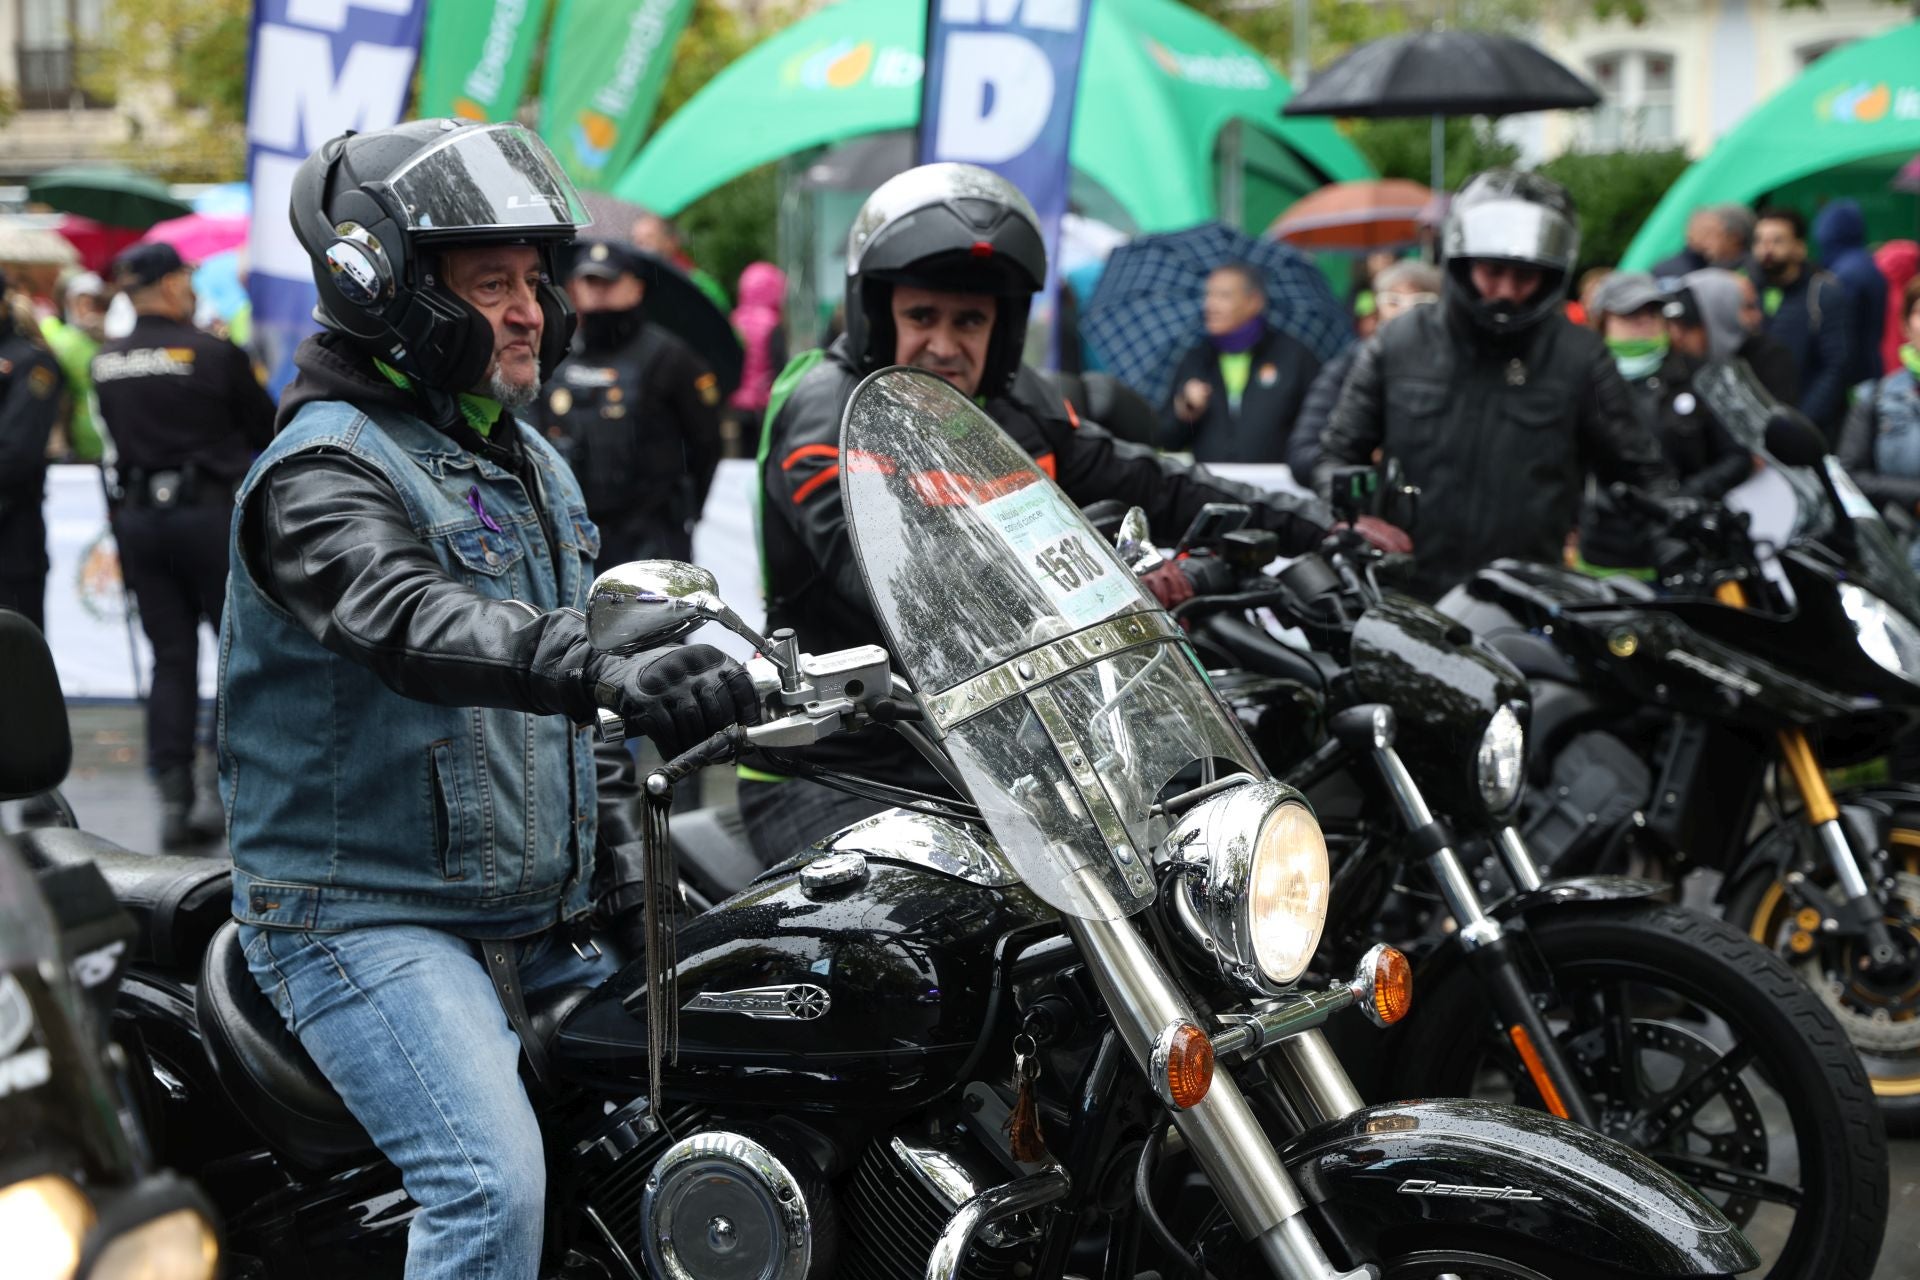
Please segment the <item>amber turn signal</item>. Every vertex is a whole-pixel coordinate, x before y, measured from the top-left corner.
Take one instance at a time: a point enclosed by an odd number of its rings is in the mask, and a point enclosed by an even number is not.
[[[1209,1090],[1213,1076],[1214,1052],[1212,1042],[1203,1030],[1192,1022],[1176,1021],[1167,1025],[1156,1039],[1151,1058],[1150,1069],[1153,1085],[1163,1101],[1175,1109],[1186,1109],[1198,1104]]]
[[[1377,1025],[1383,1027],[1396,1023],[1410,1011],[1412,1003],[1412,975],[1410,965],[1403,953],[1385,944],[1379,944],[1369,950],[1361,960],[1350,988],[1366,1016]]]

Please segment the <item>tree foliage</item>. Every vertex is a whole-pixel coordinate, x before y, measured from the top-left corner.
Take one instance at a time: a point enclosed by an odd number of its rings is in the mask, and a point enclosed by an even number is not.
[[[1579,272],[1595,265],[1616,265],[1650,212],[1690,163],[1683,150],[1676,150],[1593,153],[1570,152],[1540,166],[1539,172],[1565,186],[1579,211],[1581,230]]]
[[[121,103],[135,129],[126,156],[143,170],[173,181],[227,181],[244,173],[250,21],[250,0],[140,0],[108,5],[101,36],[87,48],[80,72],[84,86],[95,96]]]

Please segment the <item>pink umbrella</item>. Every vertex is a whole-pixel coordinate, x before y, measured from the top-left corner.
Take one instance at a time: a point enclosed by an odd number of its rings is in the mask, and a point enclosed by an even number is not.
[[[163,221],[154,225],[140,238],[142,243],[164,243],[173,246],[187,262],[194,263],[243,246],[248,238],[249,218],[245,215],[212,215],[196,213]]]

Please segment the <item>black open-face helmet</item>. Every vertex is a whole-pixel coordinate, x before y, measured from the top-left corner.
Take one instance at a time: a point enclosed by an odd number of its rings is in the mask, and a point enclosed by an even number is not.
[[[591,219],[543,141],[519,124],[429,119],[364,133],[346,133],[325,143],[303,162],[292,181],[290,215],[296,235],[310,257],[319,300],[315,318],[428,388],[450,393],[464,392],[487,376],[495,341],[488,319],[446,287],[440,271],[440,250],[456,245],[525,244],[538,249],[543,277],[538,293],[544,323],[538,358],[543,380],[564,357],[576,323],[573,311],[560,287],[560,253]]]
[[[859,209],[849,236],[847,259],[846,332],[853,351],[866,369],[893,364],[897,344],[891,309],[892,286],[899,284],[946,291],[993,294],[999,301],[979,393],[996,396],[1010,386],[1021,362],[1032,296],[1044,286],[1047,258],[1038,219],[1026,197],[1009,181],[985,169],[959,162],[919,166],[882,183]]]
[[[1576,211],[1565,188],[1534,173],[1496,169],[1473,176],[1449,205],[1441,238],[1449,303],[1462,309],[1477,325],[1493,333],[1519,333],[1533,326],[1562,304],[1578,255],[1579,235]],[[1519,307],[1491,306],[1481,299],[1470,278],[1471,264],[1477,261],[1506,262],[1538,268],[1544,277],[1537,294]]]

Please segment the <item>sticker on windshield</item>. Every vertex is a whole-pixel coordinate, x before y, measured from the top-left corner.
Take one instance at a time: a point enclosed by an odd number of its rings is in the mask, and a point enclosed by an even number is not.
[[[1090,535],[1050,484],[1036,482],[984,503],[977,508],[1010,547],[1030,578],[1040,586],[1060,616],[1076,629],[1096,623],[1116,613],[1137,598],[1132,586],[1108,559],[1089,545]]]

